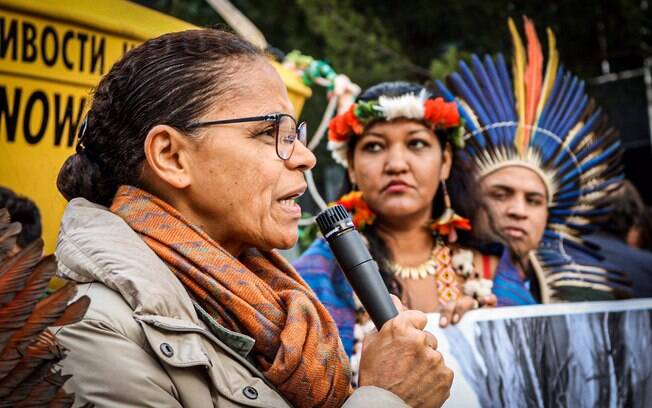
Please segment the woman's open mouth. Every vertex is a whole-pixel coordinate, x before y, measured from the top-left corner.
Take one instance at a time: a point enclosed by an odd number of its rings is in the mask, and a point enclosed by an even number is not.
[[[301,214],[301,207],[296,201],[305,191],[305,185],[302,188],[294,190],[287,195],[276,201],[280,204],[281,208],[292,216],[296,218],[300,218]]]
[[[279,200],[279,203],[288,210],[293,211],[295,211],[298,206],[300,212],[300,205],[294,200],[296,199],[282,199],[284,200]]]

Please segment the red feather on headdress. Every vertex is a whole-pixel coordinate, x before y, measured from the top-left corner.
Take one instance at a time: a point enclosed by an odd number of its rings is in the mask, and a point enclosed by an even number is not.
[[[525,32],[527,40],[527,66],[525,74],[525,87],[526,91],[525,114],[525,124],[529,126],[534,124],[536,112],[541,94],[543,72],[543,56],[541,47],[534,24],[530,19],[524,17]],[[529,143],[529,138],[531,133],[529,129],[525,129],[525,135],[522,141],[523,145],[521,147],[523,152]]]

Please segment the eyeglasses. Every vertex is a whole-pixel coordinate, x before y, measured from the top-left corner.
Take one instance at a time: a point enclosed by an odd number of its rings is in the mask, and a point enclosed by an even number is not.
[[[202,122],[197,122],[190,125],[191,128],[227,124],[261,121],[269,121],[274,122],[275,144],[276,152],[279,158],[283,160],[288,160],[292,154],[297,140],[306,146],[307,140],[307,130],[306,123],[302,122],[297,125],[296,121],[290,114],[277,113],[268,115]]]

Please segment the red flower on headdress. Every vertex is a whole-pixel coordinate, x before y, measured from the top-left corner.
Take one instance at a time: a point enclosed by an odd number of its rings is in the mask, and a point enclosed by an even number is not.
[[[353,104],[345,113],[335,116],[330,122],[328,128],[329,129],[328,136],[329,140],[334,141],[343,142],[347,141],[351,133],[358,135],[362,134],[363,128],[355,113],[356,104]]]
[[[375,215],[373,212],[368,206],[365,200],[364,200],[362,192],[358,191],[353,191],[341,197],[335,204],[340,204],[346,208],[352,215],[352,221],[357,228],[362,229],[366,226],[374,223]]]
[[[424,104],[424,119],[433,124],[437,128],[441,128],[445,129],[460,126],[460,117],[456,102],[445,102],[440,96],[439,98],[426,100]]]

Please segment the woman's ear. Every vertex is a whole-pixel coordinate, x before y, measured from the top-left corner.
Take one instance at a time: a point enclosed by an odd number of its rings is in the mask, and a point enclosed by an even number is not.
[[[191,176],[189,167],[190,159],[189,154],[192,141],[177,130],[167,125],[156,125],[147,134],[144,144],[144,151],[147,163],[151,171],[161,180],[176,189],[183,189],[187,187],[191,184]]]
[[[440,173],[440,177],[442,181],[448,180],[450,173],[452,167],[453,155],[453,151],[451,143],[447,142],[442,155],[442,164]]]

